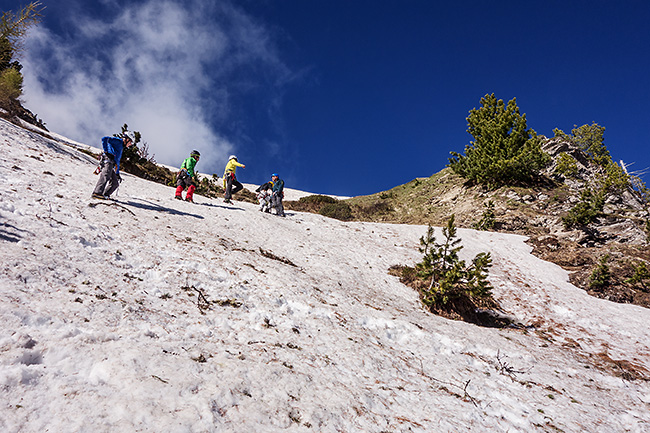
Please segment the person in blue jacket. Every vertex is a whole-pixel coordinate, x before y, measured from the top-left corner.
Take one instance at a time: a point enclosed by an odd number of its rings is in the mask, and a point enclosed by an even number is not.
[[[130,131],[126,131],[118,137],[111,137],[107,136],[102,138],[102,143],[103,151],[100,162],[100,169],[98,181],[92,194],[92,198],[103,199],[108,199],[113,192],[118,188],[121,181],[120,170],[120,161],[124,147],[131,147],[135,142],[135,134]]]
[[[277,216],[285,217],[285,215],[282,201],[284,197],[284,191],[283,193],[284,185],[284,181],[280,179],[278,173],[273,173],[271,177],[273,183],[271,201],[271,207],[275,208]]]

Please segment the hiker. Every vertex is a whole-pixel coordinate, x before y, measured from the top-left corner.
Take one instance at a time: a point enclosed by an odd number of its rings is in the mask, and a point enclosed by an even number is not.
[[[185,201],[193,203],[193,195],[196,188],[197,174],[194,169],[200,158],[200,152],[196,150],[193,150],[188,158],[184,160],[177,175],[177,186],[175,194],[175,198],[179,200],[183,200],[182,193],[186,187],[187,191]]]
[[[258,194],[257,193],[257,198],[260,204],[260,211],[270,213],[271,207],[271,202],[273,183],[272,181],[268,181],[260,186],[255,190]]]
[[[271,205],[276,211],[276,215],[283,217],[285,217],[282,201],[284,197],[284,191],[283,193],[284,185],[284,181],[280,179],[277,173],[273,173],[271,177],[273,183],[271,201]]]
[[[102,143],[103,151],[100,161],[100,165],[95,173],[99,174],[99,178],[91,197],[98,199],[109,199],[111,194],[118,188],[122,179],[120,175],[120,162],[124,146],[129,147],[135,144],[135,134],[130,131],[126,131],[117,137],[112,137],[106,136],[102,138]]]
[[[225,168],[224,175],[224,181],[225,197],[224,202],[231,203],[232,195],[238,192],[243,189],[243,185],[238,181],[237,181],[235,173],[237,167],[245,168],[244,164],[239,163],[237,158],[235,155],[231,155],[227,164]]]

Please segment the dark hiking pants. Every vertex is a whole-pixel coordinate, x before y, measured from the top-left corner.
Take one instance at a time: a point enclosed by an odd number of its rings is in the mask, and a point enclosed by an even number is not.
[[[238,192],[243,189],[243,185],[237,180],[234,174],[228,174],[226,178],[226,184],[225,199],[231,199],[233,194]]]
[[[272,195],[271,202],[271,206],[276,209],[276,215],[283,216],[284,216],[284,210],[282,200],[282,193],[276,194],[278,193],[276,193]]]
[[[119,179],[115,169],[115,160],[113,155],[104,153],[101,158],[100,165],[101,169],[98,181],[93,192],[95,194],[106,196],[110,196],[119,186]]]

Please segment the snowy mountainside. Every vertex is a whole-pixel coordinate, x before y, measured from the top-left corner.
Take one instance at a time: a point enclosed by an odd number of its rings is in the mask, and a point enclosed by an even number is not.
[[[91,201],[95,160],[72,148],[0,120],[0,324],[0,432],[68,431],[73,432],[149,431],[154,432],[433,432],[485,431],[650,432],[650,309],[593,298],[570,284],[566,271],[532,256],[523,236],[461,230],[464,259],[486,250],[494,257],[489,279],[504,310],[526,325],[527,329],[487,329],[434,316],[423,309],[415,292],[387,273],[392,264],[412,264],[421,258],[417,248],[426,227],[372,223],[347,223],[313,214],[290,212],[285,219],[258,212],[256,205],[238,202],[231,205],[195,195],[195,204],[173,200],[173,189],[125,174],[116,201]]]

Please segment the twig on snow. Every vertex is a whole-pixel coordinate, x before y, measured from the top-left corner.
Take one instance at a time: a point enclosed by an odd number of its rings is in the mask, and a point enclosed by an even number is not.
[[[88,206],[92,208],[93,208],[100,204],[108,206],[114,206],[122,209],[128,212],[135,217],[135,213],[129,209],[122,205],[114,202],[105,202],[101,201],[99,202],[89,203]]]

